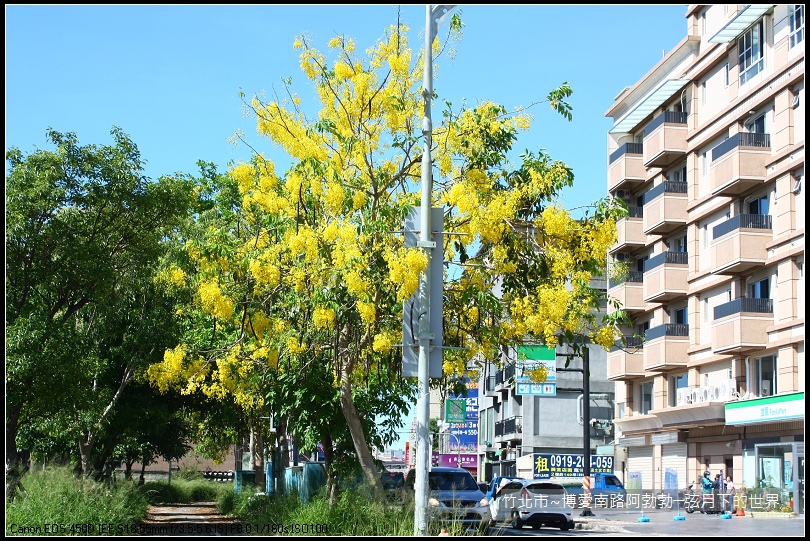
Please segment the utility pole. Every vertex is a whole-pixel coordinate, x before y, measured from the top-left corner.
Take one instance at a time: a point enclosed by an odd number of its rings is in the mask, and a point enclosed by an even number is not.
[[[429,406],[429,360],[432,339],[430,317],[430,296],[431,258],[429,254],[428,259],[428,267],[420,278],[418,334],[419,351],[418,362],[417,427],[415,478],[414,488],[415,492],[414,535],[425,536],[428,532],[428,473],[430,465]],[[432,45],[439,28],[455,6],[451,5],[426,5],[426,18],[423,83],[424,115],[422,124],[423,142],[421,212],[420,235],[418,245],[430,254],[436,243],[432,239],[431,215],[432,211],[432,161],[431,157],[432,129],[431,107],[433,90],[432,79]]]

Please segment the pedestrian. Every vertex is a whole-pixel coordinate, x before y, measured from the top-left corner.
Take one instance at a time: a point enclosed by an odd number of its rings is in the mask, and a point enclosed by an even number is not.
[[[725,490],[730,503],[729,507],[732,508],[735,514],[737,509],[735,498],[736,490],[733,482],[731,476],[727,476],[725,484]]]
[[[712,492],[714,487],[714,483],[712,482],[711,477],[710,471],[706,470],[701,481],[701,486],[703,495],[702,498],[702,505],[701,503],[702,512],[706,511],[707,504],[711,503],[712,508],[713,506],[713,497]]]

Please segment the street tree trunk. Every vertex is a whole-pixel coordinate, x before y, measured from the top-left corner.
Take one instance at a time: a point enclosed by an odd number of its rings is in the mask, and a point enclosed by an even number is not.
[[[372,489],[372,494],[377,501],[385,501],[385,492],[383,488],[379,473],[373,459],[371,451],[367,443],[359,415],[353,402],[352,394],[351,373],[354,362],[350,358],[340,363],[340,397],[341,409],[347,423],[361,468],[366,481]]]

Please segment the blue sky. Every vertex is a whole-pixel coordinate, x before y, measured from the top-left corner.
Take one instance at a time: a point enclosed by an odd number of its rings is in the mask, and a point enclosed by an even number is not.
[[[249,159],[250,149],[227,142],[236,131],[242,130],[256,149],[279,161],[278,171],[283,173],[285,159],[269,141],[256,137],[255,120],[245,115],[238,91],[249,95],[282,91],[281,78],[292,77],[294,90],[305,100],[312,94],[298,66],[298,52],[291,47],[296,36],[306,32],[315,48],[325,51],[329,38],[341,34],[356,38],[358,52],[374,44],[398,17],[411,28],[410,46],[422,48],[426,5],[207,5],[203,6],[115,5],[6,5],[6,149],[14,145],[26,153],[47,147],[46,128],[76,133],[80,144],[111,144],[111,127],[120,126],[138,146],[147,164],[145,174],[152,178],[177,172],[197,173],[197,159],[213,162],[223,171],[230,162]],[[442,100],[471,105],[489,99],[510,108],[540,102],[552,89],[567,81],[572,87],[573,122],[566,121],[542,104],[529,109],[535,118],[531,131],[520,136],[516,149],[545,150],[574,169],[575,185],[563,193],[562,205],[572,210],[606,195],[606,141],[612,120],[604,116],[617,93],[643,76],[687,35],[686,5],[461,5],[456,8],[464,24],[464,35],[454,59],[441,58],[433,87],[440,97],[434,104],[434,121],[438,121]]]

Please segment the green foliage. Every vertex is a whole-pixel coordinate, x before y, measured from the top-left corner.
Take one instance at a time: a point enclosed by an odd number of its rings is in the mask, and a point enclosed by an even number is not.
[[[168,481],[155,481],[145,483],[141,488],[151,504],[164,503],[185,503],[217,501],[226,494],[233,491],[233,483],[220,483],[203,479],[186,480],[181,477],[173,478],[170,484]]]
[[[11,526],[37,526],[42,527],[47,524],[119,524],[126,525],[138,523],[145,515],[148,503],[146,497],[133,482],[120,481],[111,484],[101,483],[86,479],[76,479],[73,475],[71,469],[66,467],[57,467],[33,472],[26,476],[24,485],[27,492],[12,502],[6,504],[6,536],[12,535]],[[64,535],[73,535],[68,530]]]

